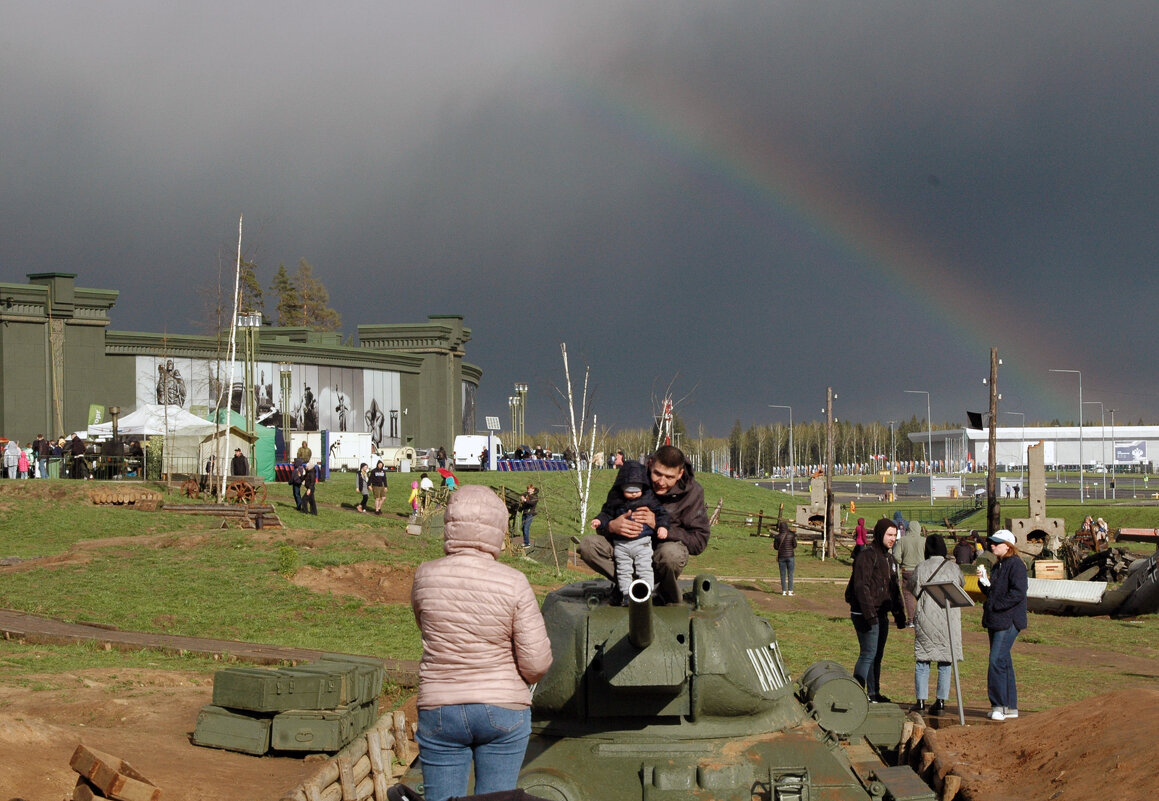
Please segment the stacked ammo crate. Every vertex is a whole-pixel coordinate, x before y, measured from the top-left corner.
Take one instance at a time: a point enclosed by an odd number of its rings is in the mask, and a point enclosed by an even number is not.
[[[214,675],[213,703],[201,708],[193,736],[195,744],[260,755],[270,751],[335,752],[341,749],[374,723],[377,717],[377,700],[383,684],[385,669],[381,660],[342,654],[325,654],[320,661],[299,666],[273,670],[261,668],[227,668]]]

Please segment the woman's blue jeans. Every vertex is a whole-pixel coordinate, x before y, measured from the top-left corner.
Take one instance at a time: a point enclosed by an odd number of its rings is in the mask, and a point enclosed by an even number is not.
[[[459,704],[419,710],[416,740],[419,744],[424,786],[422,792],[426,801],[444,801],[452,797],[466,796],[472,764],[475,770],[474,795],[515,789],[530,734],[530,708],[512,709],[486,704]]]
[[[928,697],[928,687],[931,662],[927,661],[917,661],[915,667],[915,699],[925,701]],[[950,662],[937,662],[937,681],[936,698],[944,701],[949,699],[952,674],[952,667]]]
[[[793,583],[795,568],[795,558],[789,558],[787,559],[778,559],[781,588],[782,592],[793,591],[794,588]]]
[[[851,615],[861,650],[854,669],[854,677],[865,689],[871,699],[880,694],[880,680],[881,666],[889,630],[889,612],[881,611],[876,618],[867,618],[863,615]]]
[[[1011,655],[1011,649],[1019,633],[1016,626],[1012,625],[1008,628],[1003,630],[988,629],[990,646],[987,679],[989,700],[992,707],[1003,707],[1017,710],[1017,693],[1014,670]]]
[[[530,537],[530,533],[531,525],[534,515],[525,514],[522,515],[522,526],[523,542],[524,546],[529,546],[531,542]]]

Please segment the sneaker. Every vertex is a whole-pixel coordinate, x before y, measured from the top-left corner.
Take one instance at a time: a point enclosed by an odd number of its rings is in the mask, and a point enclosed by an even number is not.
[[[1004,714],[1005,718],[1010,719],[1017,719],[1019,716],[1018,710],[1010,708],[1004,708]]]
[[[788,596],[794,596],[794,592],[791,590],[789,591],[788,592]]]
[[[788,592],[784,590],[782,590],[782,596],[787,596],[788,594]]]
[[[1007,718],[1003,707],[994,706],[987,717],[991,720],[998,721],[1003,721]]]

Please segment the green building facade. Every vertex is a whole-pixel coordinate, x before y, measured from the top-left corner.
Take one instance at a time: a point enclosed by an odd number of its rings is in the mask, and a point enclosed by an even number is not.
[[[210,336],[109,330],[118,291],[76,287],[74,273],[29,274],[27,284],[0,283],[0,435],[27,443],[39,433],[52,437],[66,436],[106,417],[110,406],[127,413],[146,403],[174,403],[206,419],[220,405],[243,411],[250,383],[259,422],[281,426],[283,414],[290,414],[292,432],[320,430],[366,432],[381,446],[450,447],[456,434],[475,432],[475,396],[483,371],[464,360],[470,332],[459,315],[431,315],[426,323],[359,325],[357,344],[343,344],[342,333],[269,326],[237,329],[236,354],[231,373],[229,330]],[[252,376],[246,381],[246,353],[252,353]]]

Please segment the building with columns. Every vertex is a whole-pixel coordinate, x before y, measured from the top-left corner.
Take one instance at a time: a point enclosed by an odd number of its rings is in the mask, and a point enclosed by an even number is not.
[[[342,333],[263,325],[237,328],[237,359],[230,365],[228,328],[220,336],[119,331],[111,329],[118,291],[77,287],[75,274],[55,272],[30,274],[26,284],[0,283],[0,435],[26,442],[41,433],[51,437],[66,436],[106,417],[110,406],[127,413],[146,403],[172,403],[204,418],[227,404],[241,412],[248,396],[244,364],[251,353],[251,385],[258,421],[280,427],[286,414],[292,431],[369,432],[381,446],[450,447],[456,434],[476,432],[475,397],[483,371],[465,360],[470,334],[461,315],[431,315],[425,323],[371,324],[357,326],[357,342],[346,344]]]

